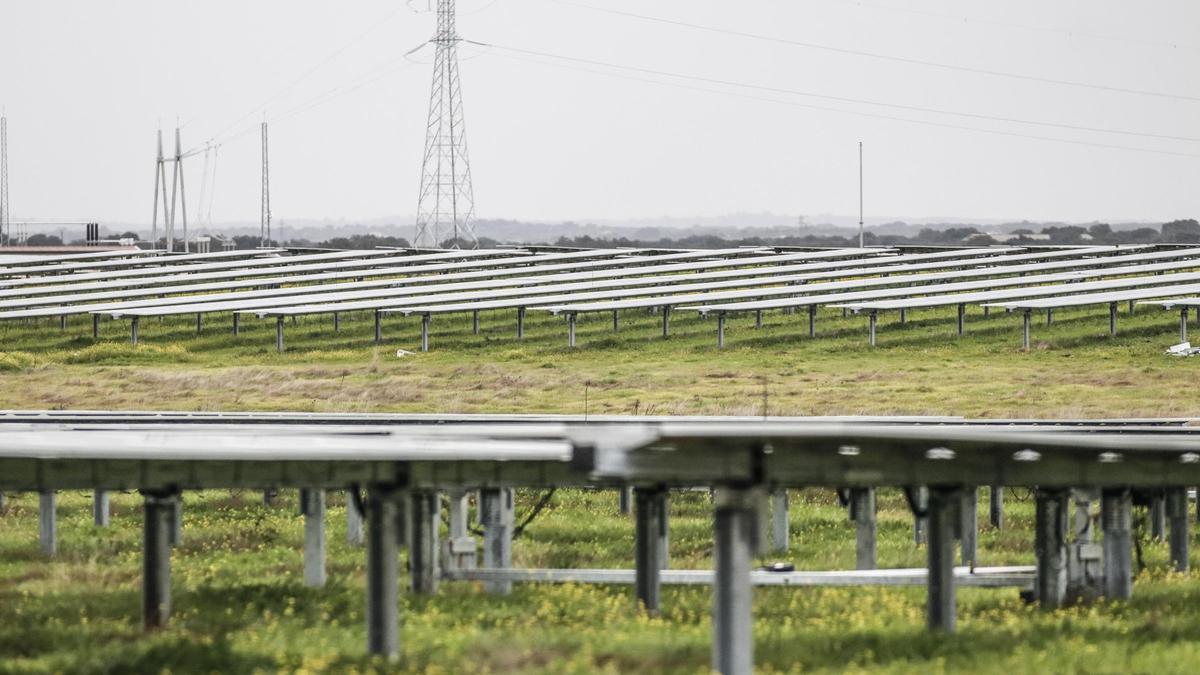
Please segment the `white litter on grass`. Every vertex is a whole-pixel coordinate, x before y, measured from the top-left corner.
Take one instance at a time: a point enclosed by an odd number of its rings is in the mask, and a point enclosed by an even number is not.
[[[1192,356],[1200,353],[1200,347],[1194,349],[1189,342],[1184,342],[1172,346],[1167,349],[1166,354],[1174,356]]]
[[[396,357],[399,358],[405,358],[403,357],[414,355],[415,353],[407,350],[401,349],[396,350]]]

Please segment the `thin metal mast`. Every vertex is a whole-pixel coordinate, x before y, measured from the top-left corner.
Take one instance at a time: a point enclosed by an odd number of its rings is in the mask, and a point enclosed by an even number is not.
[[[0,244],[4,243],[6,237],[11,241],[10,222],[9,190],[8,171],[7,128],[7,115],[0,117]]]
[[[450,239],[452,247],[457,248],[465,243],[472,248],[478,248],[478,240],[471,220],[474,214],[473,192],[465,134],[465,123],[457,55],[457,44],[460,40],[455,31],[455,0],[438,0],[437,15],[437,32],[433,40],[436,50],[419,195],[414,246],[437,247],[446,236]]]
[[[185,253],[189,252],[188,227],[186,204],[186,197],[184,176],[182,163],[183,159],[182,146],[180,136],[180,128],[176,127],[175,131],[176,151],[176,156],[175,160],[177,173],[179,180],[181,211],[183,230],[183,248]],[[174,212],[171,219],[174,220]]]
[[[268,124],[264,121],[261,125],[262,169],[262,182],[260,228],[260,245],[264,247],[270,246],[271,236],[271,220],[269,174],[268,129]]]
[[[859,200],[860,204],[859,233],[859,248],[865,248],[864,239],[863,197],[863,144],[860,140],[859,145]]]

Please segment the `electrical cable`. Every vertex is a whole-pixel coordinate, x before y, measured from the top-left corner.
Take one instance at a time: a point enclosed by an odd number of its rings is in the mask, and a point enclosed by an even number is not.
[[[1018,132],[983,128],[928,120],[924,120],[810,104],[711,88],[702,87],[586,68],[552,61],[546,61],[510,54],[495,53],[494,56],[546,66],[578,71],[603,76],[683,89],[808,109],[947,129],[1088,147],[1146,153],[1187,158],[1200,158],[1200,154],[1131,146],[1085,141]]]
[[[510,52],[627,71],[739,88],[887,108],[998,122],[1098,133],[1103,133],[1174,141],[1200,142],[1200,138],[1087,126],[947,110],[935,108],[832,95],[794,89],[761,85],[709,77],[685,74],[644,67],[623,65],[578,57],[574,57],[471,40],[462,40],[466,43]]]
[[[546,0],[555,4],[662,24],[780,44],[887,61],[997,77],[1118,93],[1200,102],[1200,97],[1060,79],[951,64],[845,48],[728,29],[592,5],[571,0]]]

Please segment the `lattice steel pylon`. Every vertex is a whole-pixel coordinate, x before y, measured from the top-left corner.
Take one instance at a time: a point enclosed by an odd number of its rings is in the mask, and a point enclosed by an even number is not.
[[[478,248],[478,240],[471,220],[474,214],[474,201],[465,135],[465,125],[457,53],[458,37],[455,26],[455,0],[437,0],[437,32],[432,41],[436,49],[418,205],[414,247],[437,247],[446,238],[454,249],[464,244],[472,248]]]
[[[0,245],[11,239],[10,224],[8,162],[7,137],[7,116],[0,116]]]
[[[262,172],[262,181],[260,227],[260,245],[265,248],[271,245],[271,217],[270,194],[268,135],[268,123],[264,121],[261,126]]]

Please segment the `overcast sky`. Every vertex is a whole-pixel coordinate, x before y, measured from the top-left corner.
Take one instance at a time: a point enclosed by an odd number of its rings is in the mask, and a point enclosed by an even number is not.
[[[593,220],[763,212],[811,216],[857,212],[857,142],[866,143],[866,214],[875,216],[1148,221],[1200,216],[1200,4],[1192,0],[928,1],[874,0],[579,0],[584,4],[773,38],[764,40],[599,11],[558,0],[459,0],[459,33],[497,48],[462,45],[460,59],[478,217]],[[265,115],[271,124],[272,205],[276,218],[366,219],[415,214],[433,48],[402,56],[434,33],[434,16],[394,0],[327,2],[292,0],[40,0],[5,3],[0,13],[0,98],[9,119],[10,187],[13,219],[91,219],[148,223],[151,211],[155,128],[171,132],[178,117],[187,149],[221,138],[212,201],[213,221],[258,221],[260,187],[259,123]],[[795,42],[1089,85],[1085,87],[955,70],[802,46]],[[195,214],[205,161],[203,153],[187,161],[187,189]],[[513,48],[575,59],[522,55]],[[1104,133],[1063,127],[1092,127],[1126,133]]]

